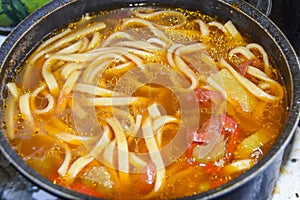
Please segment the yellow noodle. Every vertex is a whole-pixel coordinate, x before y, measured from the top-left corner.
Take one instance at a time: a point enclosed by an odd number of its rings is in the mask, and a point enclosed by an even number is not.
[[[101,47],[104,47],[112,45],[114,40],[120,40],[118,39],[123,38],[129,40],[133,40],[133,37],[127,33],[125,32],[116,32],[112,34],[107,38],[107,39],[102,42]]]
[[[20,92],[16,85],[17,84],[10,82],[12,83],[7,83],[7,87],[12,95],[13,95],[15,99],[18,99],[20,94]]]
[[[172,11],[165,10],[163,11],[158,11],[150,13],[147,13],[135,12],[135,15],[138,17],[149,20],[156,18],[158,18],[158,20],[161,20],[163,16],[174,17],[176,16],[179,19],[176,19],[176,22],[179,24],[175,24],[175,25],[171,23],[170,25],[161,25],[158,23],[151,22],[155,24],[155,26],[163,29],[168,28],[178,28],[182,27],[186,23],[187,19],[185,15],[183,13],[176,11]],[[180,21],[179,23],[177,22]]]
[[[155,139],[154,134],[152,130],[151,119],[149,118],[148,117],[142,127],[143,132],[148,152],[152,160],[156,167],[156,177],[154,187],[152,191],[144,197],[148,198],[154,195],[161,190],[164,185],[165,181],[165,167],[164,162],[161,155]]]
[[[202,36],[207,37],[209,34],[209,29],[206,23],[201,20],[202,19],[199,19],[195,20],[196,24],[197,22],[200,28],[200,31],[202,35]]]
[[[57,171],[60,176],[64,176],[67,172],[68,169],[71,162],[71,158],[72,156],[71,151],[68,145],[64,145],[65,147],[64,146],[65,150],[65,157],[63,162],[60,167],[59,167]]]
[[[253,83],[246,78],[241,75],[233,69],[233,67],[228,64],[223,58],[221,61],[221,64],[227,68],[242,85],[251,93],[258,98],[265,101],[277,101],[281,99],[282,98],[281,94],[278,96],[274,96],[267,93],[262,90]]]
[[[118,154],[118,168],[120,172],[126,172],[124,173],[119,173],[120,178],[122,181],[126,181],[128,179],[129,165],[128,144],[126,138],[118,120],[113,118],[110,118],[106,120],[111,127],[112,128],[116,138],[118,149],[117,148]]]
[[[224,26],[227,30],[233,37],[236,41],[242,41],[243,39],[241,35],[232,22],[232,21],[229,20],[228,22],[224,24]]]
[[[254,58],[255,57],[253,53],[251,53],[249,49],[243,46],[239,46],[235,48],[230,51],[229,54],[230,55],[236,54],[240,54],[244,56],[245,58],[250,59]]]
[[[82,69],[84,66],[84,64],[74,63],[76,62],[70,62],[72,63],[67,63],[64,67],[63,65],[63,69],[61,71],[61,75],[66,79],[75,71]]]
[[[132,18],[125,20],[122,25],[121,28],[123,30],[129,26],[133,24],[138,25],[140,25],[148,27],[153,34],[160,39],[165,42],[169,43],[171,42],[169,38],[168,38],[164,32],[157,28],[153,26],[153,24],[146,20],[141,19],[137,18]]]
[[[24,116],[25,120],[28,120],[29,122],[33,122],[33,117],[31,112],[30,103],[30,94],[28,93],[24,93],[26,94],[21,95],[19,99],[19,109],[22,115]]]
[[[226,27],[225,29],[224,25],[219,22],[215,21],[210,22],[208,24],[209,26],[213,26],[216,27],[224,33],[226,34],[227,32]]]
[[[247,45],[246,44],[246,48],[250,49],[248,50],[255,49],[260,50],[258,51],[262,54],[263,58],[263,61],[266,69],[267,68],[269,67],[269,60],[267,54],[261,45],[260,45],[256,43],[251,43]]]
[[[82,40],[78,40],[78,41],[71,45],[64,48],[57,52],[55,53],[58,54],[70,54],[74,53],[79,52],[83,45],[83,41]]]
[[[98,31],[97,33],[96,31],[93,35],[93,37],[89,44],[88,45],[86,49],[89,50],[96,48],[98,45],[99,47],[99,45],[101,41]]]
[[[15,124],[14,116],[16,112],[16,108],[15,108],[17,103],[16,102],[14,98],[10,97],[8,97],[7,102],[5,115],[5,119],[6,125],[7,135],[10,139],[14,139],[15,137],[15,127],[14,122]]]

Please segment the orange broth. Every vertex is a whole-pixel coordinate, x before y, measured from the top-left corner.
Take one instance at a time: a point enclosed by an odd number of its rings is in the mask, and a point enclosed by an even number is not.
[[[229,54],[231,50],[239,46],[245,47],[252,42],[247,36],[236,37],[216,26],[213,22],[223,23],[214,18],[198,12],[178,9],[136,8],[125,8],[92,15],[85,15],[82,19],[55,33],[44,42],[68,30],[70,32],[32,53],[23,66],[24,70],[16,80],[18,96],[10,95],[6,102],[5,127],[12,146],[29,166],[56,184],[92,196],[116,199],[139,199],[143,198],[164,199],[183,197],[201,193],[232,180],[257,163],[272,147],[281,131],[286,112],[284,92],[279,73],[272,62],[267,67],[260,49],[247,47],[254,57],[249,59],[239,53]],[[69,78],[77,72],[81,74],[73,86],[80,83],[110,90],[114,90],[127,71],[139,67],[136,62],[141,61],[145,65],[153,63],[176,70],[190,83],[194,79],[178,67],[172,68],[168,56],[171,46],[175,44],[188,45],[197,43],[204,44],[205,50],[190,59],[181,59],[191,68],[192,74],[197,78],[196,87],[189,90],[195,93],[199,111],[198,129],[190,132],[186,129],[187,138],[192,137],[184,152],[161,170],[158,166],[159,159],[150,157],[150,163],[142,159],[134,164],[132,152],[136,154],[149,152],[150,147],[145,138],[137,135],[143,133],[143,126],[149,119],[152,123],[161,116],[153,117],[148,108],[154,104],[159,105],[159,115],[167,115],[170,122],[160,127],[161,143],[155,135],[155,145],[161,148],[171,143],[180,128],[180,121],[183,115],[178,96],[169,88],[161,84],[151,83],[140,84],[130,96],[139,98],[135,101],[125,105],[128,110],[119,121],[123,136],[116,133],[117,129],[109,119],[114,118],[113,106],[99,105],[92,108],[96,115],[90,124],[97,124],[101,127],[108,127],[110,144],[113,151],[108,149],[109,145],[105,144],[99,153],[112,159],[113,167],[109,166],[106,161],[92,157],[89,153],[97,143],[101,134],[96,136],[93,127],[84,127],[83,133],[77,130],[77,124],[86,123],[84,109],[79,117],[74,117],[74,89],[68,91],[64,86]],[[121,54],[110,60],[104,58],[103,62],[111,61],[103,71],[97,73],[92,81],[80,82],[88,65],[103,55],[84,61],[57,58],[49,62],[50,69],[43,70],[48,59],[64,50],[60,55],[73,54],[76,58],[95,49],[101,51],[101,44],[116,32],[127,32],[132,38],[122,35],[113,39],[106,48],[112,47],[123,41],[129,42],[116,48],[124,49],[129,46],[135,49],[122,54],[117,51],[108,53]],[[231,65],[243,77],[268,94],[271,100],[257,97],[253,94],[237,79],[233,81],[234,73],[226,68],[222,59]],[[213,141],[206,140],[206,135],[218,130],[219,139],[206,155],[202,156],[202,147]],[[101,22],[105,23],[105,28],[96,29],[55,46],[64,38],[93,26]],[[223,78],[225,95],[207,80],[213,72]],[[131,22],[124,28],[122,24],[127,20],[137,18],[151,22],[168,40],[153,31],[142,22]],[[133,46],[132,40],[146,42],[160,49],[145,49]],[[86,164],[73,173],[71,169],[74,162],[84,156]],[[245,68],[249,71],[249,65],[263,73],[262,78],[255,77],[247,72],[241,72]],[[128,133],[134,129],[126,129],[126,125],[139,124],[138,116],[141,116],[140,127],[135,135]],[[212,107],[222,102],[226,111],[215,115]],[[221,124],[220,128],[207,129],[212,116]],[[52,88],[45,79],[51,73],[58,84]],[[209,34],[205,35],[199,24],[195,22],[199,18],[208,28]],[[124,154],[127,160],[120,161],[121,153],[117,147],[124,147],[128,149]],[[66,66],[72,62],[77,69],[68,74]],[[202,58],[200,70],[194,69],[192,65]],[[118,169],[122,163],[130,169],[127,173]],[[163,10],[168,12],[156,16],[146,15]],[[24,94],[29,94],[28,101],[21,99]],[[21,107],[27,103],[30,112]],[[177,55],[171,54],[173,60],[176,64]],[[53,106],[46,111],[42,110],[50,106],[53,99]],[[44,49],[45,53],[33,60]],[[146,70],[141,69],[145,76],[149,75]],[[106,94],[99,97],[116,97]],[[157,36],[158,40],[146,40]],[[136,49],[141,50],[144,55],[137,53]],[[127,63],[124,68],[116,66]],[[39,87],[43,88],[38,92],[34,93]],[[76,137],[69,140],[71,134]],[[232,92],[237,88],[241,89],[236,92]],[[72,49],[64,49],[73,45]],[[87,79],[94,74],[89,73]],[[182,19],[187,20],[181,25]],[[67,152],[71,153],[68,160]],[[130,89],[123,85],[121,88]],[[137,168],[144,170],[138,172]],[[94,94],[90,98],[98,96]],[[211,98],[215,94],[215,99]]]

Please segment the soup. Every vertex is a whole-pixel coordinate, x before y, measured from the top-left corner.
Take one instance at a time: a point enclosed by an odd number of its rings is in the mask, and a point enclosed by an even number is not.
[[[87,14],[80,20],[53,34],[42,43],[27,59],[22,66],[23,70],[15,81],[7,84],[10,94],[5,103],[5,129],[12,146],[27,164],[54,183],[78,192],[97,197],[117,199],[165,199],[189,196],[201,193],[230,181],[256,164],[273,145],[281,131],[286,112],[285,103],[285,90],[280,81],[280,75],[263,47],[240,33],[231,21],[224,22],[198,12],[179,9],[169,9],[145,7],[119,9],[91,15]]]

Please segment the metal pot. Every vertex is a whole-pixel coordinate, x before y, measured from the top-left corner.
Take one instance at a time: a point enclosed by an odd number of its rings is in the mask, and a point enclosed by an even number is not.
[[[7,89],[4,85],[13,79],[17,72],[18,68],[24,60],[41,41],[54,30],[60,29],[72,22],[79,20],[84,13],[130,6],[141,6],[148,5],[155,6],[180,7],[192,10],[198,10],[206,14],[218,17],[225,20],[232,20],[242,32],[249,34],[254,40],[263,45],[278,66],[287,90],[287,104],[289,111],[288,116],[281,134],[278,140],[271,150],[252,168],[237,178],[221,186],[201,194],[184,198],[188,199],[268,199],[270,198],[277,179],[284,152],[293,135],[298,123],[300,107],[300,77],[299,62],[294,51],[286,38],[273,22],[259,11],[244,1],[234,0],[203,0],[199,1],[185,0],[176,0],[172,1],[162,0],[103,0],[99,1],[95,0],[63,0],[51,2],[30,16],[12,31],[3,45],[0,51],[0,62],[1,66],[0,71],[1,81],[0,85],[1,105],[2,107],[7,94]],[[48,191],[58,196],[71,199],[94,199],[94,198],[69,190],[54,184],[40,175],[27,165],[16,153],[11,147],[7,140],[2,130],[0,136],[0,149],[9,161],[24,175],[33,182]]]

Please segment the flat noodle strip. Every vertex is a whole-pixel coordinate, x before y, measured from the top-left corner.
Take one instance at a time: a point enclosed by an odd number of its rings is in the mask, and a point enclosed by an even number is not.
[[[267,75],[268,74],[266,74],[257,68],[255,67],[249,66],[247,69],[247,73],[255,77],[260,79],[261,80],[271,83],[278,83],[272,79],[268,78]]]
[[[15,99],[18,99],[20,94],[20,92],[16,85],[17,84],[10,82],[12,83],[7,83],[7,87],[12,95],[13,95]]]
[[[74,33],[69,34],[69,32],[71,31],[68,28],[66,33],[62,33],[63,36],[62,37],[68,34],[68,36],[64,37],[65,38],[58,37],[58,39],[61,38],[61,39],[57,41],[50,47],[45,50],[42,51],[30,59],[30,64],[34,64],[36,60],[55,49],[57,49],[67,44],[68,43],[73,41],[79,38],[89,34],[91,33],[105,28],[107,26],[103,23],[98,23],[96,24],[91,26],[87,28]]]
[[[58,96],[59,92],[58,84],[56,79],[53,74],[52,75],[51,68],[52,66],[49,64],[44,64],[43,68],[42,69],[42,75],[52,95],[53,94],[54,96]]]
[[[82,43],[81,47],[78,52],[79,53],[85,52],[86,51],[89,44],[89,39],[86,38],[88,37],[83,37],[81,41],[82,41]]]
[[[82,40],[78,40],[78,41],[71,45],[66,47],[63,49],[55,53],[58,54],[70,54],[74,53],[79,52],[83,45],[83,41]]]
[[[54,97],[50,94],[48,94],[44,97],[46,98],[48,103],[47,102],[47,106],[43,109],[36,109],[35,108],[34,113],[39,114],[46,114],[52,111],[53,109],[54,111],[55,102]]]
[[[30,107],[30,94],[28,93],[24,93],[26,94],[21,95],[19,99],[19,109],[22,115],[24,116],[25,120],[28,120],[29,122],[33,122],[33,118]]]
[[[264,49],[261,45],[255,43],[251,43],[247,45],[246,48],[250,50],[252,49],[256,49],[260,52],[263,57],[263,61],[265,66],[265,68],[269,68],[269,64],[270,66],[268,56]]]
[[[61,75],[66,79],[75,71],[79,70],[85,67],[83,66],[85,65],[73,62],[69,63],[67,63],[63,68],[61,71]]]
[[[212,76],[211,76],[207,78],[206,81],[207,83],[219,92],[225,97],[226,100],[227,98],[227,94],[223,87],[212,78]]]
[[[129,53],[128,52],[125,56],[131,60],[132,62],[136,64],[136,66],[142,69],[143,69],[144,62],[143,61],[141,58],[133,54]]]
[[[156,102],[154,103],[147,108],[150,116],[152,119],[156,119],[161,116],[161,114],[158,107],[158,105]]]
[[[37,114],[44,114],[48,113],[54,109],[55,103],[54,97],[46,91],[44,91],[46,89],[46,85],[44,84],[41,85],[41,86],[34,90],[31,96],[30,101],[30,105],[33,111]],[[42,109],[37,109],[35,104],[37,96],[43,91],[47,94],[47,95],[43,97],[46,98],[48,103],[46,107]]]
[[[103,72],[109,65],[115,61],[120,60],[124,62],[126,61],[120,54],[116,53],[105,53],[107,54],[100,55],[93,61],[87,66],[83,74],[83,78],[82,76],[84,82],[93,83],[93,81],[97,74]]]
[[[113,96],[117,96],[121,95],[117,92],[103,88],[102,88],[89,84],[78,83],[74,88],[74,91],[79,92],[91,94],[95,96],[109,97],[115,95]]]
[[[136,64],[130,61],[131,62],[127,62],[116,66],[112,68],[109,68],[108,71],[112,74],[118,74],[125,73],[136,66]]]
[[[40,51],[48,46],[54,42],[58,40],[71,33],[73,31],[69,28],[66,29],[61,32],[62,33],[57,34],[54,36],[48,39],[38,47],[37,52],[41,52]]]
[[[166,48],[167,46],[167,44],[163,41],[157,38],[150,38],[145,42],[152,44],[156,44],[160,45],[161,48]]]
[[[200,31],[202,35],[202,36],[206,37],[209,36],[209,29],[206,23],[199,19],[195,20],[194,22],[198,23],[199,27],[200,27]]]
[[[83,143],[89,143],[95,141],[95,138],[96,140],[97,136],[82,136],[74,135],[70,133],[62,132],[60,132],[54,135],[54,136],[60,140],[61,140],[69,144],[76,145],[81,145]]]
[[[148,166],[148,163],[143,160],[138,156],[134,153],[131,153],[130,151],[129,155],[129,159],[131,164],[132,164],[136,167],[140,168]]]
[[[93,37],[89,44],[88,43],[87,50],[90,50],[96,48],[98,45],[99,47],[99,45],[101,41],[98,31],[97,33],[96,31],[93,35]]]
[[[128,144],[130,144],[138,132],[141,127],[143,118],[144,117],[140,114],[139,113],[136,117],[136,118],[133,130],[131,131],[129,136],[127,140],[128,142]]]
[[[155,18],[162,19],[163,16],[167,16],[171,18],[171,17],[174,18],[176,17],[179,18],[174,21],[178,22],[179,20],[179,23],[174,25],[173,24],[167,25],[163,25],[156,23],[152,22],[155,26],[163,29],[170,28],[178,28],[182,27],[186,23],[187,19],[185,15],[183,13],[176,11],[171,11],[165,10],[163,11],[158,11],[150,13],[146,13],[136,12],[135,13],[136,16],[144,19],[150,20]]]
[[[72,156],[71,155],[71,151],[68,145],[64,145],[65,147],[64,146],[65,150],[65,157],[63,162],[59,168],[58,171],[57,171],[60,176],[65,176],[69,167],[69,164],[70,166]]]
[[[111,141],[106,147],[103,151],[103,153],[104,163],[109,165],[110,167],[115,168],[116,168],[115,164],[114,163],[114,154],[116,151],[116,139],[115,139]]]
[[[182,46],[180,47],[178,52],[180,52],[180,54],[185,54],[194,53],[200,51],[202,51],[207,48],[207,46],[201,43],[193,43],[195,44],[185,45],[187,46]]]
[[[45,90],[46,86],[45,84],[41,84],[41,86],[40,86],[36,89],[33,91],[31,96],[32,98],[36,98],[36,96],[44,90]]]
[[[94,157],[92,155],[88,154],[85,155],[79,158],[74,162],[73,162],[68,171],[66,174],[66,178],[68,183],[71,184],[74,180],[79,172],[86,166],[94,160]]]
[[[178,48],[175,52],[175,61],[176,67],[180,70],[182,74],[186,76],[190,79],[191,83],[190,89],[195,89],[198,83],[198,78],[194,72],[190,68],[181,57],[181,53],[186,50],[190,47],[191,47],[191,51],[196,50],[192,48],[196,45],[195,44],[191,44],[193,45],[183,46]]]
[[[107,39],[102,42],[101,47],[104,47],[109,46],[113,44],[114,40],[119,40],[124,38],[125,39],[130,40],[134,40],[134,38],[132,36],[125,32],[116,32],[112,34],[107,38]]]
[[[88,76],[86,75],[83,77],[86,82],[91,84],[97,81],[98,78],[102,76],[102,73],[104,73],[104,71],[115,61],[111,60],[107,60],[100,64],[89,73]]]
[[[277,89],[276,90],[278,94],[277,95],[278,99],[282,99],[284,95],[284,92],[282,86],[277,82],[272,79],[268,78],[266,74],[258,69],[254,67],[250,66],[247,69],[247,73],[269,84],[266,84],[260,83],[259,87],[262,89],[264,89],[271,88],[269,89],[273,90]]]
[[[88,61],[88,59],[90,59],[89,55],[85,54],[71,54],[69,55],[56,55],[50,56],[47,60],[43,65],[42,70],[42,75],[52,95],[57,96],[58,96],[59,90],[58,84],[57,81],[52,72],[52,67],[55,62],[55,60],[59,60],[77,62],[81,62]]]
[[[215,21],[210,22],[208,24],[209,26],[213,26],[218,28],[220,30],[225,34],[227,33],[227,31],[223,24],[220,24],[222,23]]]
[[[252,52],[251,53],[249,49],[243,46],[239,46],[233,49],[229,52],[229,55],[240,54],[242,55],[249,60],[255,57],[255,56]]]
[[[146,51],[141,50],[137,49],[122,47],[103,47],[105,48],[95,49],[91,51],[90,50],[90,54],[93,54],[97,56],[93,56],[93,59],[102,55],[108,54],[110,53],[114,53],[122,55],[126,55],[128,53],[132,53],[136,55],[144,57],[150,56],[154,55],[153,54]]]
[[[63,96],[66,95],[70,94],[74,87],[74,86],[78,79],[81,73],[80,71],[74,71],[70,76],[65,82],[63,86],[60,94]]]
[[[232,22],[232,21],[229,20],[228,22],[224,24],[224,26],[227,30],[232,36],[236,41],[242,41],[243,39],[241,35]]]
[[[176,68],[176,65],[174,59],[174,54],[175,52],[178,48],[184,46],[181,44],[175,44],[173,45],[168,49],[167,54],[167,59],[170,66],[174,68],[175,66]]]
[[[128,27],[132,24],[141,25],[148,27],[153,34],[160,39],[165,42],[170,43],[171,43],[171,40],[167,37],[165,33],[159,29],[154,27],[153,24],[146,20],[141,19],[137,18],[131,18],[124,21],[121,27],[121,30],[123,30]]]
[[[95,157],[97,157],[102,151],[111,141],[112,134],[108,126],[106,126],[108,125],[104,126],[102,135],[100,139],[94,147],[89,153]]]
[[[167,115],[163,115],[165,116],[161,116],[154,120],[153,123],[153,131],[156,132],[162,127],[166,124],[169,123],[179,123],[179,119],[178,119],[175,117]]]
[[[221,64],[227,68],[242,85],[251,93],[258,98],[265,101],[277,101],[281,99],[282,97],[281,95],[277,96],[274,96],[267,93],[262,90],[253,83],[246,78],[241,75],[233,69],[233,67],[228,64],[223,58],[221,61]]]
[[[97,106],[115,106],[130,105],[142,98],[143,97],[101,97],[99,98],[87,98],[86,100],[88,105]]]
[[[143,197],[147,199],[152,197],[153,196],[162,189],[165,182],[165,168],[163,160],[156,142],[153,131],[152,130],[152,126],[151,119],[148,117],[142,127],[143,132],[147,148],[150,156],[152,160],[156,167],[156,173],[155,184],[153,190]]]
[[[118,168],[120,172],[126,172],[124,173],[119,173],[120,178],[122,181],[126,181],[128,179],[129,167],[129,157],[128,153],[129,153],[127,140],[126,139],[125,134],[124,134],[122,129],[121,128],[120,123],[117,119],[113,118],[108,118],[107,121],[113,130],[114,133],[116,138],[117,143],[118,157]]]
[[[110,141],[110,132],[108,127],[106,126],[104,129],[101,137],[97,143],[91,151],[87,154],[81,157],[80,157],[74,162],[72,164],[68,170],[66,177],[67,181],[69,184],[73,182],[77,175],[81,170],[95,159],[107,145]]]
[[[162,143],[162,139],[163,129],[166,124],[171,123],[180,123],[180,120],[172,116],[166,115],[159,117],[153,121],[153,130],[156,134],[156,138],[159,148],[161,148]]]
[[[67,29],[53,37],[47,40],[38,48],[36,52],[39,52],[29,59],[29,63],[33,65],[39,58],[43,56],[49,52],[50,52],[49,48],[48,48],[44,50],[43,49],[47,47],[49,45],[58,40],[62,38],[70,33],[71,33],[71,29],[69,28],[67,28]]]
[[[161,48],[155,46],[149,43],[142,41],[138,40],[140,41],[123,41],[115,43],[114,46],[128,47],[131,48],[140,49],[145,51],[154,52],[161,50]]]
[[[5,115],[6,128],[7,132],[7,136],[11,139],[15,139],[15,129],[14,120],[14,116],[16,112],[16,104],[17,104],[14,98],[10,97],[8,97],[7,101],[7,105]]]

